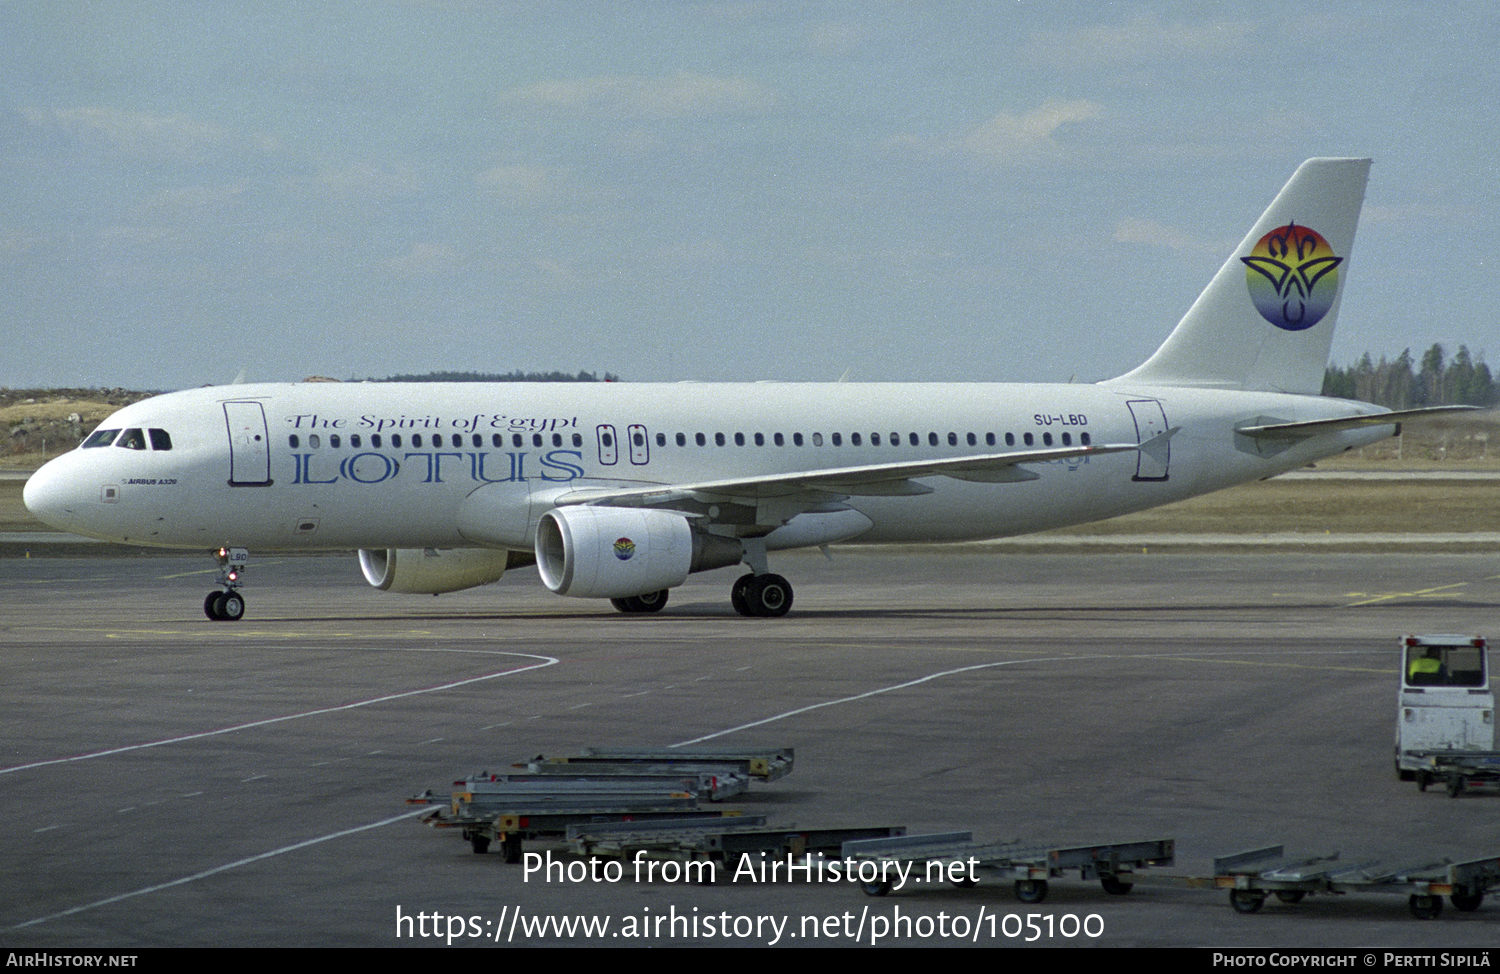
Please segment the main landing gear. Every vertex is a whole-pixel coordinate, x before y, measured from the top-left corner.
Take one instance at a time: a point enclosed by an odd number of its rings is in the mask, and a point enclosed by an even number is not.
[[[242,584],[241,577],[246,567],[249,552],[243,548],[220,547],[214,554],[220,567],[217,582],[221,588],[213,590],[205,597],[204,610],[206,617],[213,621],[236,621],[243,617],[245,606],[244,598],[238,590]]]
[[[734,608],[739,614],[749,617],[778,617],[787,614],[793,604],[793,592],[790,583],[782,576],[771,573],[757,574],[753,572],[737,579],[731,590],[731,601]]]

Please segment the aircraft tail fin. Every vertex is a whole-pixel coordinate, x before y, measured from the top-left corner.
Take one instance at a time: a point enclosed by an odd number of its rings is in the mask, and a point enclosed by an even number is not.
[[[1370,165],[1369,159],[1316,158],[1301,165],[1158,350],[1144,364],[1110,382],[1150,385],[1263,390],[1315,395],[1320,393]]]

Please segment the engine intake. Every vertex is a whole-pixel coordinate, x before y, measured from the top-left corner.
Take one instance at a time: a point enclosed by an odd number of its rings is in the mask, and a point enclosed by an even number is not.
[[[570,506],[549,510],[539,521],[535,544],[538,568],[544,584],[555,593],[576,597],[621,598],[643,595],[680,585],[694,568],[694,536],[687,517],[673,512],[604,507]],[[726,542],[734,547],[734,561],[739,559],[739,544]]]

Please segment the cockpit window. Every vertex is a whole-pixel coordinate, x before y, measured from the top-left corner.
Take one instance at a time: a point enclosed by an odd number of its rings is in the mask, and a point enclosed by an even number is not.
[[[158,428],[152,428],[148,430],[152,450],[160,451],[172,449],[172,444],[170,436],[166,430]]]
[[[112,443],[120,431],[116,429],[99,429],[94,432],[81,444],[81,448],[92,448],[108,446]]]
[[[143,430],[138,428],[131,428],[126,430],[115,446],[136,450],[145,450],[147,444]]]

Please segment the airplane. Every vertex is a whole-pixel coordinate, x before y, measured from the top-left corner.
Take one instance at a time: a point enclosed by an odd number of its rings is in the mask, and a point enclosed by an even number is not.
[[[741,616],[778,617],[792,608],[793,586],[769,570],[768,553],[798,547],[991,539],[1104,519],[1272,476],[1395,434],[1404,418],[1452,408],[1401,411],[1319,396],[1371,160],[1318,158],[1303,162],[1153,356],[1125,375],[1091,384],[877,383],[284,383],[208,387],[158,396],[117,410],[73,451],[43,465],[25,485],[24,502],[37,518],[59,529],[108,541],[215,551],[221,572],[203,607],[208,619],[231,622],[244,615],[243,576],[249,551],[356,550],[365,580],[384,592],[436,594],[483,585],[534,561],[545,587],[562,596],[608,599],[622,613],[658,612],[689,574],[744,564],[729,601]]]

